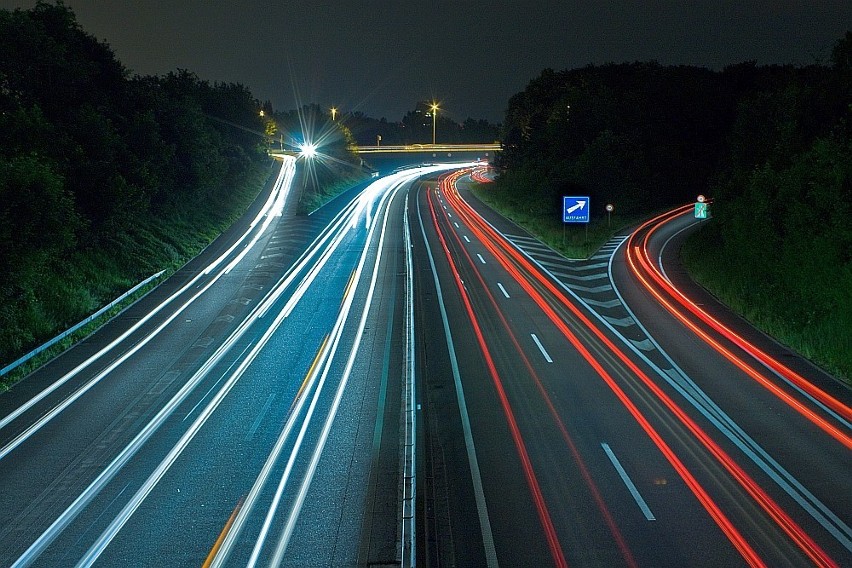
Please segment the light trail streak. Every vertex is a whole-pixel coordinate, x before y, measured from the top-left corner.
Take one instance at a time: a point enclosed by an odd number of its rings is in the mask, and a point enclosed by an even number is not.
[[[518,355],[524,364],[540,395],[548,408],[549,412],[574,460],[623,557],[627,566],[637,566],[637,563],[618,528],[576,446],[542,382],[526,354],[526,350],[522,347],[506,317],[466,249],[462,246],[456,233],[450,232],[455,238],[466,258],[468,264],[473,270],[513,344]],[[453,184],[462,176],[461,172],[447,177],[446,184]],[[433,207],[433,218],[441,236],[440,229],[437,224]]]
[[[430,209],[435,225],[438,230],[438,236],[446,255],[452,273],[482,353],[488,370],[509,425],[511,435],[522,463],[524,473],[534,501],[548,544],[553,559],[556,565],[562,567],[567,567],[567,563],[536,476],[524,441],[498,372],[473,309],[470,299],[444,237],[438,225],[435,211],[430,199]]]
[[[335,419],[351,374],[367,324],[367,319],[375,296],[380,264],[383,258],[382,252],[385,239],[388,219],[388,206],[378,205],[384,212],[375,261],[364,305],[361,310],[361,316],[348,358],[330,409],[325,420],[319,439],[313,451],[307,472],[304,476],[296,498],[292,505],[282,533],[276,546],[271,564],[273,566],[283,565],[283,558],[308,491]],[[369,245],[365,247],[353,279],[357,287],[366,262]],[[399,189],[399,184],[393,192],[385,194],[385,203],[389,204]],[[324,381],[331,368],[332,355],[324,371],[322,379]],[[372,226],[366,242],[370,243],[379,218]],[[310,418],[306,417],[302,431],[306,431]],[[354,293],[346,296],[350,305],[354,299]],[[291,459],[295,459],[295,455],[298,450],[294,449]]]
[[[354,300],[354,293],[344,296],[344,302],[339,311],[339,315],[331,334],[331,343],[328,354],[324,361],[311,403],[303,419],[302,424],[271,503],[267,510],[262,529],[257,539],[247,566],[252,567],[256,565],[276,515],[286,487],[329,374],[334,358],[338,351]],[[321,433],[299,491],[286,520],[284,533],[279,537],[271,564],[276,567],[280,564],[313,475],[347,383],[351,366],[349,364],[339,382],[332,406],[327,415]],[[369,245],[365,245],[353,277],[350,281],[358,285],[368,255]],[[354,360],[363,332],[363,327],[359,327],[354,344],[350,351],[350,361]],[[378,223],[372,223],[365,242],[370,244]],[[372,297],[368,295],[366,305],[362,313],[362,326],[369,310]],[[373,278],[377,277],[377,269],[381,254],[376,255],[376,267]],[[390,193],[383,195],[383,204]],[[385,233],[383,224],[382,237]],[[364,210],[358,209],[359,214]]]
[[[601,316],[585,304],[599,305],[594,301],[580,298],[545,267],[537,262],[520,248],[520,253],[543,272],[559,284],[562,292],[574,298],[577,303],[584,305],[599,322],[622,341],[633,353],[651,368],[721,432],[812,517],[846,549],[852,551],[852,532],[848,525],[815,496],[784,468],[741,428],[691,380],[656,342],[624,302],[613,281],[613,286],[619,298],[616,303],[621,302],[638,326],[672,367],[674,374],[662,369]],[[610,256],[608,272],[612,282],[612,262],[614,257]],[[812,399],[814,403],[841,420],[829,409]]]
[[[689,211],[689,205],[663,214],[642,224],[629,238],[627,246],[627,257],[633,274],[642,284],[669,312],[723,356],[792,408],[837,440],[847,448],[852,450],[852,438],[776,385],[752,366],[748,364],[702,330],[653,287],[647,276],[667,294],[697,318],[814,400],[837,413],[847,427],[852,419],[852,408],[832,397],[725,326],[698,306],[670,282],[650,260],[648,245],[651,236],[667,222]]]
[[[146,324],[157,314],[199,282],[203,277],[207,275],[243,241],[252,233],[254,227],[262,216],[269,212],[279,195],[286,195],[290,188],[283,183],[287,178],[284,172],[293,160],[289,159],[283,162],[281,171],[269,198],[249,227],[227,252],[214,261],[176,292],[170,296],[109,344],[74,368],[28,401],[0,420],[0,429],[5,428],[12,422],[95,362],[107,354]],[[118,366],[148,343],[182,312],[212,286],[225,273],[219,272],[216,276],[179,308],[161,325],[133,346],[103,370],[43,416],[15,438],[0,449],[0,459],[4,458],[13,450],[63,411],[99,382]]]
[[[480,236],[480,240],[515,279],[605,382],[678,473],[699,501],[742,556],[752,566],[765,566],[764,562],[706,491],[611,376],[580,341],[563,320],[517,268],[510,263],[506,255],[510,256],[567,308],[613,353],[639,377],[654,393],[702,442],[718,458],[727,458],[723,463],[729,471],[742,472],[737,480],[750,479],[746,475],[666,394],[571,303],[564,298],[553,284],[539,274],[530,263],[495,231],[481,220],[478,215],[458,194],[453,184],[445,188],[444,195],[453,202],[456,211],[464,216],[469,227]],[[762,495],[762,490],[757,486],[756,492]],[[752,481],[748,488],[752,488],[757,485]]]
[[[334,326],[311,370],[300,388],[301,393],[313,391],[312,401],[307,414],[302,420],[303,425],[272,500],[259,534],[255,540],[248,566],[257,564],[270,531],[274,517],[278,510],[297,454],[326,378],[334,355],[337,351],[343,331],[355,294],[350,293],[345,295]],[[446,169],[452,166],[440,165],[397,173],[376,182],[366,189],[367,199],[360,196],[346,207],[346,214],[337,217],[334,224],[334,237],[329,233],[321,242],[325,249],[318,264],[325,264],[333,251],[337,249],[347,233],[359,224],[354,218],[366,215],[369,200],[379,200],[378,210],[404,184],[425,174]],[[273,468],[284,451],[285,445],[297,423],[308,398],[300,396],[289,411],[286,423],[247,496],[245,503],[224,540],[211,566],[220,567],[225,564],[247,523],[250,514],[258,504],[263,489],[271,477]],[[366,244],[355,276],[349,279],[356,287],[378,219],[371,218]],[[291,304],[296,296],[301,297],[303,293],[295,294],[276,316],[285,317],[292,309]],[[273,305],[269,302],[260,306],[264,313]],[[294,523],[300,508],[290,512]],[[319,270],[312,270],[311,281],[317,276]],[[284,540],[284,547],[289,537],[289,532]]]
[[[421,233],[429,261],[433,281],[437,295],[438,303],[453,379],[454,388],[459,412],[468,464],[471,474],[471,480],[486,560],[487,568],[498,568],[498,563],[491,525],[478,461],[464,389],[461,379],[457,357],[443,293],[433,253],[426,234],[426,228],[418,199],[417,204],[417,210]]]
[[[480,217],[459,195],[454,185],[444,189],[448,200],[452,199],[457,212],[463,213],[469,226],[477,223],[481,229],[481,240],[510,273],[517,274],[517,270],[511,268],[507,258],[497,254],[497,244],[512,258],[530,274],[563,305],[640,379],[647,387],[693,434],[767,514],[816,565],[830,567],[837,565],[807,533],[718,445],[649,377],[618,348],[571,302],[559,292],[555,285],[537,271],[526,258]],[[701,502],[713,506],[708,511],[726,533],[747,561],[763,563],[750,546],[707,495],[706,499],[696,494]],[[573,334],[567,326],[521,275],[517,282],[533,296],[542,308],[570,340]],[[574,336],[575,345],[611,387],[624,396],[625,403],[631,403],[613,380],[601,374],[604,370]],[[670,448],[663,454],[678,460]],[[692,476],[682,465],[682,470],[676,467],[680,473]],[[695,480],[695,488],[705,492]],[[666,443],[657,435],[661,443]]]

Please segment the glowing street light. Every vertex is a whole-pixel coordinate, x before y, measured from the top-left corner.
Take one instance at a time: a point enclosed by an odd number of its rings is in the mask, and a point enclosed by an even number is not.
[[[265,115],[265,113],[263,109],[262,108],[259,112],[259,116],[262,117],[266,116]]]
[[[437,112],[439,108],[437,103],[433,101],[430,107],[431,112],[433,120],[432,141],[433,147],[436,143],[436,122]]]
[[[336,118],[337,110],[339,110],[335,107],[333,107],[330,109],[332,120],[334,121]]]
[[[317,148],[315,144],[309,143],[305,143],[300,146],[300,155],[307,159],[314,158],[317,153]]]

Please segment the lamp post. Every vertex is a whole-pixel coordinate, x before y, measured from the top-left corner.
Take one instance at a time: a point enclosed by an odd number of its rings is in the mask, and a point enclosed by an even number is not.
[[[332,107],[330,110],[331,112],[331,116],[333,121],[336,120],[337,109],[336,107]]]
[[[432,137],[432,141],[433,147],[436,143],[436,124],[437,112],[439,109],[437,103],[433,102],[430,108],[432,114],[433,122]]]

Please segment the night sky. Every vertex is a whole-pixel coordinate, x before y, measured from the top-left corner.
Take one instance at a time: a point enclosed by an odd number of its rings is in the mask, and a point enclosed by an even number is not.
[[[690,64],[720,69],[728,64],[755,59],[759,64],[827,62],[833,44],[852,26],[852,0],[673,1],[583,0],[510,1],[506,0],[235,0],[67,0],[85,31],[110,44],[121,62],[135,74],[162,74],[179,68],[191,70],[205,80],[243,83],[261,100],[270,100],[276,109],[285,110],[309,103],[339,107],[343,112],[359,110],[371,116],[397,121],[420,100],[438,99],[447,115],[459,121],[469,117],[502,122],[508,98],[521,90],[545,68],[564,69],[595,63],[656,60],[663,64]],[[0,0],[0,9],[31,8],[36,2]]]

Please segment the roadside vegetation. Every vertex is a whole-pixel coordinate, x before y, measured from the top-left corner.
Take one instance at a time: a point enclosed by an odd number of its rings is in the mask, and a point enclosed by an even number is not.
[[[236,84],[210,84],[183,70],[160,77],[132,76],[115,58],[109,47],[83,32],[69,7],[39,2],[32,10],[0,11],[0,367],[82,319],[140,281],[164,268],[169,274],[199,252],[245,211],[265,183],[270,171],[263,135],[271,126],[258,112],[261,105],[244,86]]]
[[[637,224],[643,217],[637,214],[629,215],[620,215],[613,211],[609,219],[605,212],[602,218],[594,219],[586,224],[563,225],[560,214],[537,213],[519,204],[512,204],[505,194],[508,184],[504,183],[498,184],[475,184],[473,191],[476,197],[502,215],[521,226],[550,247],[571,259],[584,259],[589,257],[619,231]]]
[[[717,72],[700,68],[649,63],[612,64],[562,71],[545,70],[508,103],[496,183],[478,189],[480,197],[569,256],[587,256],[605,241],[610,233],[666,207],[691,202],[701,193],[711,198],[713,220],[687,242],[682,257],[694,278],[727,304],[773,336],[847,380],[852,376],[852,33],[836,43],[829,63],[804,66],[759,66],[749,61]],[[581,226],[569,225],[567,246],[562,247],[561,204],[564,195],[590,196],[592,221],[587,240]],[[615,205],[612,227],[607,226],[605,204]]]
[[[713,222],[687,242],[682,257],[694,277],[726,303],[773,336],[850,383],[852,378],[852,33],[834,48],[831,66],[791,70],[765,82],[741,100],[731,133],[725,163],[713,186]]]

